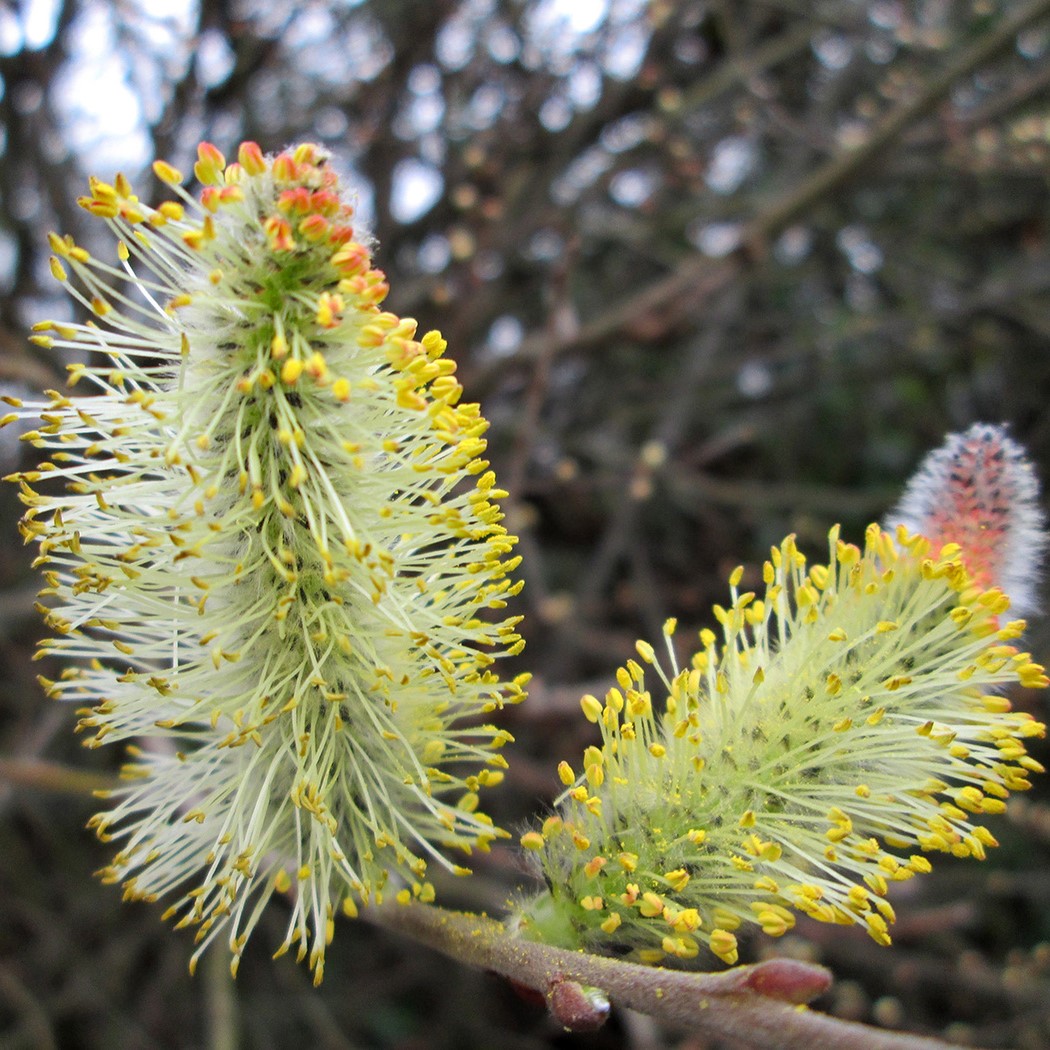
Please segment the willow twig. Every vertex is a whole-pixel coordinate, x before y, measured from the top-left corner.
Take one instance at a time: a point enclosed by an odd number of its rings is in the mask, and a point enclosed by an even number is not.
[[[617,1004],[712,1036],[735,1039],[757,1050],[947,1050],[952,1045],[934,1038],[882,1030],[812,1012],[804,1005],[828,989],[832,977],[823,967],[788,959],[777,959],[712,974],[669,970],[532,942],[514,936],[505,925],[488,917],[416,904],[372,909],[370,918],[460,961],[493,972],[542,994],[553,1004],[561,987],[573,986],[599,990]]]
[[[115,777],[100,772],[73,769],[56,763],[34,758],[7,757],[0,757],[0,781],[13,785],[71,794],[84,795],[112,788],[117,782]]]

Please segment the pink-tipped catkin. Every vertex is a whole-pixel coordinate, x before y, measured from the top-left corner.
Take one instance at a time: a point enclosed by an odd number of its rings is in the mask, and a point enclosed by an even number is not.
[[[946,543],[958,543],[967,570],[982,587],[998,587],[1010,597],[1012,610],[1021,616],[1031,613],[1038,605],[1036,594],[1047,537],[1045,517],[1039,503],[1039,487],[1035,472],[1022,447],[1010,438],[1005,425],[975,424],[963,433],[950,434],[941,447],[928,454],[908,484],[901,501],[888,520],[890,526],[902,525],[929,538],[935,550]]]

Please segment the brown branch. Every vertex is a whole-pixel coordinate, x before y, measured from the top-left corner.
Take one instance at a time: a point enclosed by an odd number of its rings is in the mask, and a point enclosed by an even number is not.
[[[600,1004],[606,994],[615,1003],[712,1036],[737,1040],[758,1050],[942,1050],[951,1046],[937,1039],[881,1030],[810,1011],[803,1006],[826,990],[831,977],[823,967],[784,958],[710,974],[668,970],[531,942],[513,936],[503,924],[487,917],[413,904],[375,909],[368,914],[373,921],[411,937],[460,961],[493,972],[544,995],[558,1020],[572,1023],[559,1009],[563,991],[578,1002],[591,991],[590,1004]],[[595,1006],[585,1022],[600,1014],[600,1006]]]
[[[9,757],[0,757],[0,781],[12,785],[85,796],[96,791],[111,789],[118,783],[116,778],[101,772],[74,769],[40,759]]]

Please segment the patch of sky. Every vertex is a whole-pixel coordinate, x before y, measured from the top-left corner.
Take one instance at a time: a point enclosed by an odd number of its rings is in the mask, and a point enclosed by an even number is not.
[[[521,344],[524,337],[524,329],[520,320],[513,315],[505,314],[495,319],[490,327],[486,339],[485,348],[490,356],[498,358],[506,357],[514,353]]]
[[[442,67],[449,71],[458,71],[466,67],[474,55],[482,26],[493,12],[494,0],[464,0],[454,14],[444,22],[439,31],[435,43],[435,54]]]
[[[551,192],[555,202],[561,206],[567,206],[578,200],[583,191],[592,185],[610,169],[613,159],[603,150],[593,147],[580,154],[552,184]]]
[[[858,312],[867,313],[872,311],[877,307],[879,300],[878,288],[868,275],[863,273],[852,273],[846,279],[844,297],[847,305],[852,309]]]
[[[316,112],[313,123],[315,128],[322,139],[327,141],[342,139],[346,136],[349,126],[347,114],[337,106],[324,106]]]
[[[21,4],[21,33],[25,48],[32,50],[38,50],[47,46],[52,40],[57,29],[59,15],[63,4],[58,0],[29,0],[29,2]]]
[[[647,15],[651,4],[651,0],[612,0],[609,11],[609,20],[611,24],[617,25],[635,21]]]
[[[755,143],[747,136],[738,135],[725,138],[718,143],[713,150],[705,181],[709,188],[718,194],[729,194],[735,192],[755,169],[758,157]]]
[[[412,223],[428,212],[439,200],[444,188],[444,180],[438,168],[417,158],[407,158],[398,162],[393,170],[390,204],[390,212],[395,221],[404,224]]]
[[[718,258],[727,256],[739,246],[741,241],[742,227],[740,223],[727,221],[715,222],[705,222],[701,220],[695,220],[686,228],[686,238],[707,257]]]
[[[432,63],[419,63],[412,68],[407,79],[407,86],[410,92],[418,96],[428,96],[440,92],[442,81],[441,70]]]
[[[591,109],[600,99],[602,88],[602,77],[600,67],[592,61],[585,60],[578,63],[569,76],[567,86],[567,96],[577,111]]]
[[[1035,60],[1044,57],[1050,47],[1050,32],[1044,27],[1036,27],[1018,34],[1016,47],[1019,54],[1026,59]]]
[[[289,28],[281,35],[281,45],[294,54],[296,63],[302,71],[322,82],[344,88],[349,83],[365,83],[375,80],[394,58],[394,46],[387,38],[379,21],[367,12],[360,12],[348,20],[336,20],[329,5],[312,4],[303,8],[289,24]]]
[[[801,225],[793,225],[784,230],[776,240],[773,247],[774,258],[783,265],[794,265],[802,261],[810,252],[813,242],[813,234],[809,228]]]
[[[841,33],[830,31],[821,31],[816,34],[811,43],[813,53],[822,66],[831,71],[839,71],[847,67],[855,54],[855,44],[848,37]]]
[[[503,274],[505,267],[504,261],[499,252],[492,250],[479,251],[473,260],[472,271],[477,279],[485,282],[495,280]]]
[[[370,82],[381,74],[394,58],[394,47],[382,31],[381,27],[370,19],[359,18],[353,23],[347,36],[347,64],[352,76],[363,82]],[[333,78],[333,82],[339,83],[338,78]]]
[[[705,61],[709,56],[709,48],[706,42],[699,36],[695,34],[681,35],[674,43],[673,52],[675,58],[680,62],[686,65],[697,65]]]
[[[593,32],[601,26],[609,12],[609,0],[540,0],[531,6],[526,20],[529,31],[542,40],[559,47],[574,46],[574,37],[580,37]]]
[[[19,257],[16,239],[5,230],[0,230],[0,286],[6,293],[12,290],[17,273]]]
[[[198,82],[207,90],[218,86],[226,81],[235,67],[236,57],[225,35],[213,28],[207,28],[200,34],[195,50],[195,68]]]
[[[187,31],[196,17],[197,4],[191,0],[135,0],[134,6],[150,19],[160,22],[168,22]]]
[[[556,230],[548,227],[537,231],[532,235],[525,248],[525,256],[531,260],[539,262],[550,262],[557,258],[564,252],[565,244],[564,237]]]
[[[24,39],[20,22],[15,13],[6,7],[0,7],[0,56],[9,57],[15,54],[21,49]]]
[[[258,37],[276,39],[283,34],[292,15],[305,6],[300,3],[294,5],[284,0],[240,0],[238,7],[238,16],[251,24]]]
[[[398,137],[408,140],[433,131],[440,127],[445,111],[445,103],[441,94],[436,92],[428,94],[413,94],[394,121],[393,130]]]
[[[867,58],[872,62],[879,65],[885,65],[896,57],[898,49],[894,40],[887,36],[872,36],[865,42],[864,51]]]
[[[298,49],[330,39],[335,32],[337,27],[333,14],[328,7],[314,3],[302,5],[301,9],[289,23],[283,37],[283,43],[289,49]]]
[[[602,49],[601,60],[603,71],[610,77],[621,80],[630,80],[638,74],[648,49],[651,33],[648,24],[641,20],[619,26]]]
[[[31,116],[39,111],[44,101],[44,93],[42,88],[39,84],[32,81],[23,81],[13,87],[11,101],[14,108],[21,116]]]
[[[451,247],[447,237],[439,233],[432,233],[425,238],[418,248],[416,256],[416,266],[420,272],[433,275],[441,274],[447,267],[451,259]]]
[[[867,5],[867,13],[869,21],[879,29],[894,30],[899,29],[904,20],[904,9],[900,0],[875,0]]]
[[[521,42],[518,36],[511,27],[501,20],[497,20],[486,28],[484,44],[489,55],[498,64],[507,64],[516,60],[521,52]]]
[[[652,129],[653,121],[648,113],[636,113],[627,115],[605,126],[600,133],[600,142],[605,149],[613,153],[620,153],[631,149],[646,141]]]
[[[884,260],[883,252],[873,241],[868,230],[859,224],[852,224],[839,230],[836,236],[836,245],[844,255],[852,268],[862,274],[871,274],[876,272],[882,267]]]
[[[503,110],[507,97],[503,87],[497,83],[491,82],[480,85],[473,93],[465,109],[464,118],[467,126],[478,131],[484,130],[492,126]]]
[[[343,176],[343,184],[347,187],[354,212],[355,239],[367,243],[371,243],[371,230],[375,224],[375,195],[373,183],[356,169],[349,158],[340,154],[333,154],[333,162]]]
[[[448,145],[444,136],[436,131],[420,137],[418,141],[418,156],[425,163],[441,167],[447,157]]]
[[[90,170],[110,174],[119,169],[142,170],[151,158],[152,144],[148,136],[139,94],[129,84],[128,54],[118,46],[110,7],[94,3],[86,7],[70,27],[67,37],[69,59],[56,74],[52,86],[52,101],[70,146]]]
[[[756,360],[751,360],[744,363],[738,371],[736,378],[736,386],[741,395],[750,399],[759,399],[770,393],[774,384],[773,376],[768,366],[763,362]]]
[[[28,185],[19,185],[9,196],[9,209],[13,218],[20,222],[29,223],[41,215],[43,202],[40,191],[36,186]]]
[[[541,105],[538,116],[545,129],[553,133],[563,130],[571,122],[574,112],[573,108],[567,99],[561,94],[557,92],[548,97]]]
[[[610,181],[609,190],[611,198],[618,204],[626,208],[637,208],[646,202],[655,192],[659,181],[656,172],[641,168],[631,168],[617,172]]]

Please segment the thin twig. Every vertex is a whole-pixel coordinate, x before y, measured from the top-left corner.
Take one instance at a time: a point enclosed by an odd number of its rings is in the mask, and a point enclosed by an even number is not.
[[[233,989],[233,979],[229,971],[228,957],[225,953],[214,951],[205,956],[205,1021],[207,1046],[208,1050],[236,1050],[239,1044],[238,1004]]]
[[[74,769],[55,763],[33,758],[8,757],[0,757],[0,781],[14,785],[78,795],[85,795],[114,787],[118,782],[115,777],[99,772]]]
[[[369,918],[470,965],[491,971],[551,998],[551,990],[570,982],[602,991],[616,1004],[717,1037],[735,1039],[758,1050],[945,1050],[952,1045],[934,1038],[884,1031],[810,1011],[804,1005],[827,989],[831,976],[821,967],[784,958],[716,973],[699,973],[668,970],[531,942],[513,936],[503,924],[487,917],[416,904],[372,909]]]

